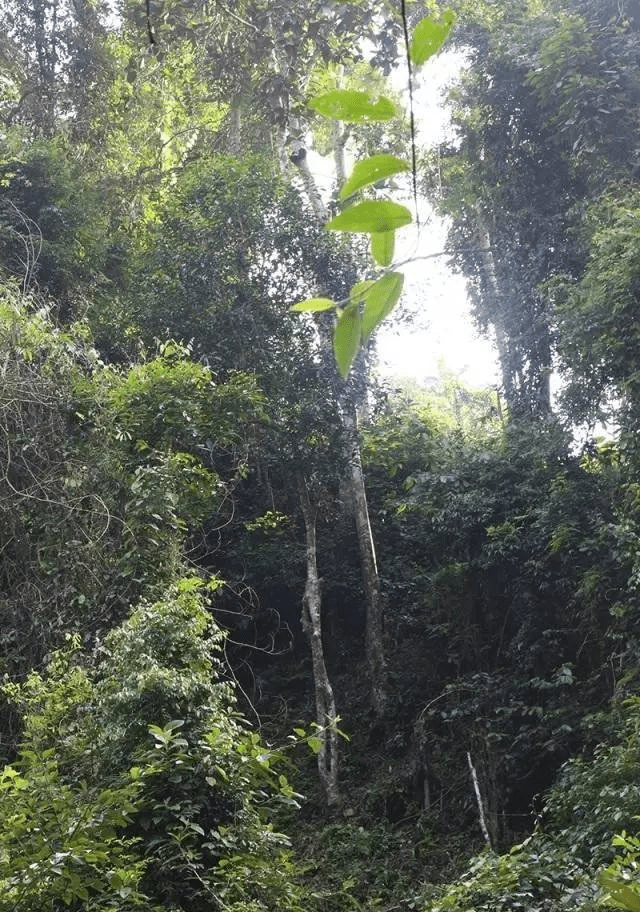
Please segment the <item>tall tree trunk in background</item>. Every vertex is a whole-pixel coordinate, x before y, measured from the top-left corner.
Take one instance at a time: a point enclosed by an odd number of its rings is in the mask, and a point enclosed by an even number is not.
[[[356,407],[342,384],[336,397],[344,435],[344,449],[347,467],[345,482],[348,497],[352,505],[358,540],[361,562],[363,584],[367,605],[365,642],[372,706],[378,718],[383,718],[386,705],[386,682],[383,637],[383,608],[375,547],[371,526],[360,450]],[[293,155],[292,160],[300,170],[308,198],[318,219],[322,221],[328,217],[316,183],[306,160],[306,151],[301,147],[301,155]],[[332,340],[320,320],[316,325],[323,345],[329,352],[332,348]],[[337,167],[343,158],[344,146],[338,147],[343,135],[345,143],[347,135],[333,133],[337,144],[334,151]]]
[[[334,162],[336,174],[336,182],[339,189],[346,181],[345,148],[351,131],[350,124],[343,126],[340,121],[332,121],[332,134],[333,142]]]
[[[514,381],[512,360],[508,348],[508,336],[501,321],[496,318],[493,323],[505,397],[511,417],[518,413],[518,397]],[[476,206],[479,244],[484,262],[485,270],[485,278],[489,293],[495,297],[496,301],[500,301],[502,295],[498,280],[496,266],[491,244],[491,239],[489,231],[479,205]]]
[[[317,564],[316,511],[311,502],[306,481],[299,474],[297,479],[300,503],[305,525],[306,545],[306,568],[307,572],[302,611],[302,627],[309,640],[311,648],[316,708],[316,720],[319,727],[318,736],[322,743],[317,755],[318,772],[328,805],[332,806],[338,803],[338,760],[335,699],[325,664],[322,637],[321,590]]]
[[[315,216],[320,224],[327,221],[329,217],[329,212],[323,201],[314,176],[309,166],[306,149],[301,141],[297,140],[292,145],[292,152],[290,156],[290,161],[297,167],[306,194]]]
[[[476,224],[484,268],[484,282],[487,292],[496,302],[491,320],[495,334],[506,402],[512,419],[523,415],[551,415],[550,373],[552,360],[550,335],[546,324],[540,316],[531,316],[531,328],[536,334],[535,342],[530,341],[526,357],[518,350],[520,344],[505,324],[504,314],[508,305],[506,293],[501,285],[493,251],[489,229],[478,203],[476,207],[477,216]]]
[[[242,135],[242,98],[241,94],[237,94],[232,100],[227,118],[228,122],[228,133],[227,146],[230,154],[236,156],[240,156],[243,150]]]
[[[345,438],[345,452],[348,468],[348,486],[354,515],[360,554],[363,584],[367,605],[365,640],[367,662],[369,674],[372,706],[379,719],[383,716],[386,706],[386,680],[383,635],[383,607],[374,541],[371,526],[360,450],[356,409],[352,405],[342,409],[342,420]]]

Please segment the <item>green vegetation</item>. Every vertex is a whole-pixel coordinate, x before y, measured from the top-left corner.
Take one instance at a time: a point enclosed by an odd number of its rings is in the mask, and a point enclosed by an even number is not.
[[[0,519],[0,912],[455,912],[640,910],[640,486],[638,358],[640,274],[638,168],[640,5],[632,0],[373,4],[270,0],[209,4],[0,0]],[[394,234],[408,227],[420,192],[448,219],[449,260],[466,278],[476,325],[495,339],[501,374],[499,389],[471,389],[448,373],[429,389],[409,381],[392,390],[375,377],[376,331],[400,300],[404,282]],[[402,99],[388,76],[410,63],[410,76],[447,48],[460,53],[461,73],[446,95],[452,130],[438,150],[419,147],[419,93]],[[314,175],[312,150],[333,164],[336,184],[326,193]]]

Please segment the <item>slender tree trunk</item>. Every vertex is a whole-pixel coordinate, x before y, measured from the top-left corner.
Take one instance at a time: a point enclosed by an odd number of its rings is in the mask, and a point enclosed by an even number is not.
[[[233,98],[228,115],[228,135],[227,146],[230,154],[236,156],[240,156],[242,152],[242,96],[239,94]]]
[[[333,150],[336,175],[336,181],[339,189],[346,182],[345,147],[350,134],[350,128],[348,124],[344,128],[340,121],[332,121]]]
[[[480,827],[486,844],[491,848],[492,843],[487,824],[484,805],[480,789],[477,773],[471,757],[471,753],[467,751],[467,761],[471,776],[478,809]]]
[[[355,408],[342,409],[342,419],[345,437],[345,453],[347,458],[349,491],[351,497],[360,553],[363,583],[367,604],[367,614],[365,640],[367,661],[369,673],[372,705],[377,716],[382,717],[386,707],[386,680],[383,638],[383,607],[374,541],[371,526],[358,436],[357,417]]]
[[[345,396],[342,388],[343,402],[338,393],[338,406],[344,434],[344,445],[347,467],[346,485],[353,509],[360,553],[363,584],[367,605],[367,614],[365,640],[370,683],[372,706],[378,718],[383,718],[386,706],[386,679],[383,637],[383,608],[375,547],[371,526],[360,451],[356,410],[354,404]],[[326,220],[327,214],[314,178],[308,167],[305,150],[302,146],[291,158],[300,170],[307,194],[315,213],[320,221]],[[318,323],[318,330],[325,346],[331,349],[331,341]],[[336,161],[340,158],[336,150]]]
[[[301,474],[297,479],[300,502],[305,525],[306,541],[306,561],[307,575],[303,599],[302,620],[303,629],[309,640],[311,648],[316,707],[316,721],[319,727],[318,735],[322,743],[317,755],[318,771],[328,806],[336,805],[339,801],[338,786],[338,760],[335,699],[325,664],[322,638],[321,589],[317,566],[316,512],[311,503],[307,485]]]
[[[290,159],[297,168],[299,172],[306,194],[318,222],[323,223],[328,220],[329,213],[323,201],[314,176],[312,173],[308,163],[306,150],[300,141],[296,141]]]

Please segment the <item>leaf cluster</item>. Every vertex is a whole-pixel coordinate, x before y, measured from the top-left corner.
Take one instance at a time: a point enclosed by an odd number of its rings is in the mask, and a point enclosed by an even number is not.
[[[0,800],[3,810],[0,832],[0,908],[32,909],[84,902],[91,908],[116,910],[207,909],[214,901],[224,908],[298,909],[298,897],[285,840],[267,823],[271,808],[280,802],[296,804],[292,789],[278,767],[278,755],[264,745],[256,734],[247,732],[235,713],[231,690],[220,678],[221,633],[213,628],[204,601],[207,590],[199,580],[182,580],[161,602],[140,604],[122,626],[114,629],[105,640],[94,668],[79,665],[89,659],[75,649],[57,655],[44,676],[32,675],[26,685],[5,688],[5,695],[18,703],[24,714],[24,734],[16,760],[4,769],[0,782]]]
[[[346,378],[358,353],[374,331],[396,306],[402,292],[403,276],[397,272],[386,272],[377,280],[357,285],[350,292],[349,299],[338,303],[330,299],[314,298],[297,303],[292,309],[298,311],[334,310],[337,316],[333,337],[334,355],[342,377]],[[395,231],[411,222],[413,217],[407,207],[392,200],[375,198],[356,202],[330,220],[325,227],[330,231],[363,233],[369,236],[372,256],[376,265],[386,270],[394,260]],[[390,120],[396,114],[394,104],[386,97],[373,98],[365,92],[347,89],[335,89],[312,98],[309,105],[312,109],[328,118],[349,123],[366,123]],[[447,9],[437,19],[426,17],[415,27],[409,49],[409,66],[419,67],[442,48],[454,25],[455,15]],[[341,190],[340,199],[346,199],[362,189],[410,168],[409,164],[388,154],[378,153],[356,163],[352,173]]]

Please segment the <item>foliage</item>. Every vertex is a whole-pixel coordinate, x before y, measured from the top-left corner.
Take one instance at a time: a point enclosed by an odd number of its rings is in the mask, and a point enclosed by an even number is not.
[[[640,908],[640,891],[638,887],[638,878],[639,870],[638,859],[640,852],[640,841],[637,836],[629,835],[624,830],[613,838],[613,845],[620,850],[604,873],[600,877],[600,882],[607,892],[607,897],[615,904],[635,912]]]
[[[632,433],[637,421],[633,403],[635,399],[635,373],[631,366],[637,357],[633,327],[636,321],[638,277],[640,263],[636,227],[640,201],[637,190],[631,185],[621,184],[613,187],[590,205],[583,220],[582,237],[587,253],[585,268],[578,280],[559,279],[548,284],[549,294],[556,307],[559,343],[568,376],[567,400],[576,417],[608,419],[619,413],[620,423]],[[623,400],[621,408],[614,399]]]
[[[5,767],[0,778],[0,803],[2,807],[2,825],[0,829],[0,908],[34,910],[76,905],[81,902],[91,909],[134,910],[150,908],[138,887],[147,862],[136,851],[137,840],[126,833],[139,802],[140,784],[128,775],[95,779],[86,765],[86,756],[92,754],[92,740],[97,731],[85,711],[93,688],[85,668],[76,664],[78,644],[52,657],[46,680],[33,671],[22,686],[4,685],[4,695],[22,708],[24,733],[17,759]],[[74,761],[84,765],[75,770]]]
[[[295,804],[292,789],[277,768],[278,757],[254,733],[246,732],[234,711],[231,687],[219,680],[221,632],[211,629],[200,580],[184,580],[160,602],[139,605],[128,620],[105,638],[94,673],[81,670],[79,652],[57,654],[44,679],[33,672],[25,685],[5,686],[5,694],[23,708],[24,737],[17,760],[3,772],[0,798],[4,806],[0,853],[4,908],[34,909],[81,901],[96,909],[208,909],[213,901],[225,909],[298,909],[294,870],[286,852],[286,841],[268,822],[270,810],[279,802]]]
[[[622,557],[618,543],[620,518],[611,507],[619,474],[606,452],[582,459],[567,452],[565,434],[556,426],[503,429],[493,416],[482,435],[477,420],[473,430],[439,430],[433,417],[414,408],[384,416],[367,432],[365,450],[370,487],[371,515],[384,569],[383,583],[390,605],[386,627],[393,638],[392,659],[397,716],[394,738],[412,757],[404,771],[407,802],[426,777],[430,802],[447,801],[447,817],[471,823],[475,814],[465,753],[470,751],[477,767],[495,844],[528,830],[534,796],[551,784],[553,772],[581,740],[581,717],[608,692],[608,680],[601,667],[613,645],[604,638],[618,604],[625,604],[632,561]]]
[[[305,875],[308,886],[319,908],[326,912],[348,909],[374,908],[378,905],[399,901],[403,906],[413,889],[420,867],[411,833],[404,829],[396,829],[384,821],[359,823],[356,818],[329,822],[321,828],[304,828],[300,836],[300,844],[308,859]]]
[[[384,273],[363,292],[360,284],[351,289],[348,300],[331,303],[336,314],[333,342],[336,361],[340,374],[346,378],[360,349],[381,322],[390,314],[400,297],[403,277],[400,273]],[[375,198],[355,203],[329,221],[325,227],[331,231],[362,232],[370,236],[372,256],[376,265],[386,269],[392,262],[395,230],[411,222],[411,213],[407,208],[391,200]],[[316,96],[309,103],[310,107],[327,117],[340,121],[353,122],[386,121],[395,115],[393,103],[384,96],[374,100],[364,92],[342,89],[335,90]],[[418,68],[441,49],[454,25],[455,15],[451,10],[444,10],[438,19],[425,18],[415,27],[410,48],[407,42],[408,66]],[[381,154],[359,161],[345,185],[350,193],[379,181]],[[296,311],[317,310],[316,298],[293,305]],[[387,177],[399,170],[395,165],[394,170],[385,169],[382,176]],[[392,289],[387,289],[387,279],[391,279]],[[345,189],[340,197],[348,195]]]
[[[579,908],[585,912],[596,909],[596,889],[592,888],[584,871],[567,855],[557,850],[555,846],[538,842],[534,845],[516,846],[508,855],[498,855],[490,851],[474,859],[464,877],[456,884],[445,889],[441,898],[427,901],[423,908],[429,912],[495,912],[524,909],[537,912],[549,909]]]
[[[559,834],[559,838],[572,848],[573,856],[585,862],[590,861],[596,868],[612,859],[611,833],[622,828],[629,829],[640,810],[640,791],[636,784],[637,748],[639,733],[638,698],[630,698],[620,710],[618,725],[606,741],[596,746],[592,757],[573,758],[564,765],[546,800],[543,817],[543,827]]]
[[[637,845],[634,837],[622,833],[611,842],[610,833],[623,822],[631,826],[640,806],[636,780],[638,721],[638,699],[634,698],[619,709],[617,721],[609,735],[609,743],[601,743],[590,757],[575,757],[566,763],[546,799],[538,827],[530,837],[505,856],[487,852],[472,861],[466,874],[456,883],[444,889],[441,897],[426,904],[428,910],[515,909],[578,908],[588,910],[614,905],[634,909],[638,894],[633,879],[636,868]],[[598,887],[598,879],[606,891],[604,895]],[[613,858],[616,848],[623,850]],[[599,875],[607,861],[610,865]]]
[[[594,908],[601,864],[608,897],[634,904],[637,869],[637,705],[608,700],[636,694],[639,621],[636,328],[637,7],[628,0],[456,4],[467,73],[453,93],[455,136],[430,162],[452,226],[450,249],[470,281],[478,323],[495,329],[505,377],[502,392],[469,390],[450,377],[441,389],[402,399],[366,389],[362,371],[340,384],[326,342],[335,326],[335,355],[344,376],[402,295],[402,275],[394,250],[395,228],[411,216],[386,194],[411,167],[399,138],[408,131],[383,77],[397,54],[402,18],[384,5],[269,2],[120,4],[120,19],[108,19],[101,3],[5,0],[0,45],[0,267],[5,278],[0,294],[0,653],[5,680],[0,718],[0,909],[263,911],[376,907],[415,909]],[[226,677],[236,676],[276,742],[292,724],[313,752],[321,750],[321,732],[300,721],[313,713],[313,692],[300,621],[304,553],[295,474],[303,470],[318,514],[318,560],[326,609],[322,630],[328,664],[353,745],[345,755],[343,816],[320,818],[312,799],[300,824],[282,756],[243,721]],[[389,707],[374,724],[362,690],[364,603],[345,472],[349,458],[339,411],[351,396],[372,410],[361,440],[386,608]],[[334,201],[327,232],[289,182],[289,157],[309,134],[321,152],[355,137],[359,158]],[[620,442],[578,444],[551,415],[549,373],[561,361],[568,419],[618,417]],[[431,2],[426,11],[408,6],[409,62],[417,68],[449,35],[454,17]],[[481,842],[466,756],[471,754],[495,850],[476,857],[466,877],[442,887]],[[373,267],[363,269],[354,229],[371,241]],[[294,831],[302,865],[294,863],[280,821]],[[188,563],[211,582],[182,579]],[[212,614],[228,623],[226,638],[211,622]],[[300,321],[288,309],[316,314]]]
[[[247,458],[247,442],[255,423],[263,419],[262,399],[252,378],[235,373],[227,383],[214,384],[211,373],[174,345],[165,346],[161,356],[122,373],[104,366],[94,348],[87,327],[77,323],[71,330],[59,330],[46,308],[38,308],[9,285],[4,287],[0,334],[3,365],[3,462],[2,490],[4,575],[2,585],[2,609],[5,619],[1,653],[12,670],[34,664],[68,632],[95,630],[122,616],[129,603],[147,585],[159,591],[179,572],[193,532],[230,509],[229,492]]]

